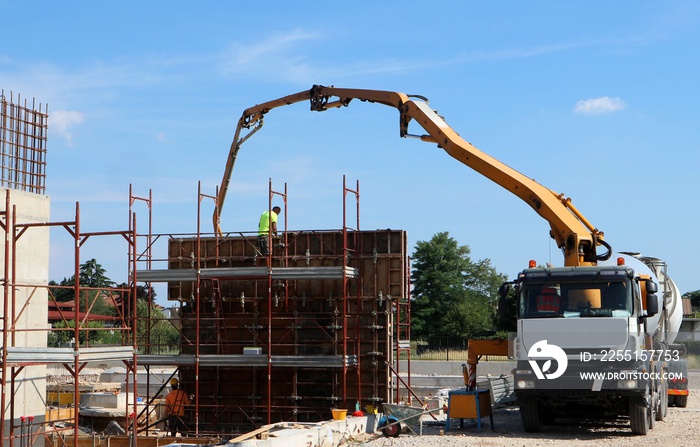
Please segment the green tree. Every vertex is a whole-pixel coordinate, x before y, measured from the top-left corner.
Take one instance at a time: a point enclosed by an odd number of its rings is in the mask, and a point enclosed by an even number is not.
[[[496,304],[498,300],[498,287],[506,280],[506,276],[497,272],[488,259],[473,262],[469,256],[470,250],[468,246],[461,246],[446,231],[434,235],[430,241],[418,241],[413,256],[413,268],[411,274],[413,286],[411,312],[412,336],[425,337],[431,335],[454,335],[472,337],[494,330]]]
[[[116,283],[106,276],[106,270],[93,258],[80,265],[79,272],[80,286],[87,288],[112,288]],[[67,302],[75,299],[74,287],[76,283],[75,278],[75,274],[69,278],[64,278],[59,284],[52,280],[49,282],[49,286],[53,286],[52,293],[58,302]],[[94,299],[97,293],[95,292],[87,295]],[[83,308],[85,304],[85,298],[81,297]]]
[[[70,301],[74,299],[74,289],[75,283],[74,276],[70,278],[65,278],[59,283],[53,280],[49,281],[50,290],[52,294],[55,298],[57,302],[66,302]]]
[[[162,308],[155,303],[156,292],[152,287],[144,286],[136,286],[136,314],[138,322],[136,334],[139,353],[178,353],[180,338],[180,332],[175,326],[172,320],[165,318]],[[128,320],[131,316],[131,299],[127,296],[123,302],[122,311]],[[119,288],[128,289],[127,284],[120,284]]]
[[[114,298],[119,296],[120,292],[112,290],[115,284],[106,274],[106,270],[93,258],[80,265],[79,270],[79,276],[81,289],[80,296],[77,301],[78,311],[82,314],[113,316],[117,314]],[[89,321],[82,326],[79,344],[109,344],[118,343],[121,337],[118,332],[105,327],[103,321]],[[69,278],[64,278],[59,284],[54,281],[49,281],[50,291],[58,302],[66,302],[75,300],[75,275]],[[75,327],[75,321],[58,321],[54,325],[55,331],[49,332],[48,346],[59,346],[72,340],[74,333],[67,329]],[[72,314],[68,311],[67,316]]]
[[[139,347],[139,352],[144,353],[176,353],[178,349],[180,340],[180,333],[171,320],[165,318],[162,309],[158,306],[154,304],[150,304],[150,313],[149,310],[149,304],[146,300],[137,299],[137,315],[139,320],[137,328],[137,343]]]
[[[119,335],[109,330],[104,330],[104,323],[96,321],[88,321],[79,332],[79,342],[80,346],[108,344],[117,344],[121,341]],[[75,320],[63,321],[56,322],[53,326],[54,330],[48,333],[47,347],[61,347],[65,346],[74,339]]]
[[[101,265],[97,263],[96,259],[93,258],[80,265],[79,274],[80,282],[81,286],[85,287],[102,288],[113,287],[116,283],[106,276],[106,270]]]
[[[101,315],[115,315],[114,303],[112,303],[111,294],[109,290],[115,286],[115,282],[106,276],[106,270],[93,258],[80,265],[79,272],[80,286],[86,289],[81,292],[80,303],[80,309],[84,311],[88,311],[92,314]]]

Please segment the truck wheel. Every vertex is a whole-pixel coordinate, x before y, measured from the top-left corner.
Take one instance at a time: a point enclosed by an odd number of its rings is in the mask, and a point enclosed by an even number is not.
[[[660,392],[659,397],[659,404],[657,408],[656,417],[656,421],[664,421],[667,414],[668,402],[668,397],[667,386],[663,386]]]
[[[629,412],[631,431],[637,435],[645,435],[648,433],[650,420],[648,413],[649,413],[649,409],[644,398],[636,397],[629,400]]]
[[[657,420],[658,396],[658,393],[652,394],[651,403],[648,407],[647,411],[647,415],[649,419],[649,429],[653,429],[655,425],[655,421]]]
[[[675,395],[669,395],[668,398],[668,406],[670,407],[675,405]]]
[[[675,404],[679,407],[685,408],[687,406],[688,396],[686,395],[679,395],[675,396]]]
[[[525,431],[530,433],[537,432],[541,432],[542,426],[538,409],[538,401],[534,398],[525,398],[521,400],[520,405],[521,420]]]

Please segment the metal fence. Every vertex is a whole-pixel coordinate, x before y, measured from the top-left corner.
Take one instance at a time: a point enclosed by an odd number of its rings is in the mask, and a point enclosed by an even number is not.
[[[417,360],[443,360],[447,361],[454,360],[467,360],[468,338],[459,336],[431,336],[424,340],[416,340],[412,342],[412,359]]]
[[[454,336],[431,336],[425,339],[411,341],[411,360],[417,360],[456,361],[467,361],[468,351],[468,337]],[[508,356],[482,356],[479,361],[501,361],[508,360]],[[407,356],[402,357],[404,360]]]

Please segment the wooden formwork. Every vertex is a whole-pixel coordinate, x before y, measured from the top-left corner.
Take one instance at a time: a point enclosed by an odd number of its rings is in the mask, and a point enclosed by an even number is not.
[[[256,251],[256,235],[221,238],[172,239],[169,248],[170,270],[194,269],[201,271],[217,270],[218,277],[193,281],[169,282],[169,299],[182,300],[182,353],[212,356],[207,364],[181,367],[180,378],[186,389],[198,389],[200,430],[204,432],[239,432],[257,424],[284,421],[314,421],[330,419],[330,407],[354,409],[358,400],[362,407],[391,401],[391,376],[389,366],[395,363],[393,321],[396,304],[408,298],[408,264],[405,232],[400,230],[377,230],[373,231],[306,231],[284,234],[276,241],[271,259],[262,258]],[[293,279],[276,279],[275,271],[292,271]],[[326,273],[329,268],[350,267],[342,275]],[[269,264],[269,269],[251,269]]]

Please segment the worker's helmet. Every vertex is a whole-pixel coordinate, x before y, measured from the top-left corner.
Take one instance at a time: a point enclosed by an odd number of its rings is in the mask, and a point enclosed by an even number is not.
[[[170,385],[173,386],[173,385],[176,386],[180,383],[179,382],[177,378],[172,378],[170,381]]]

